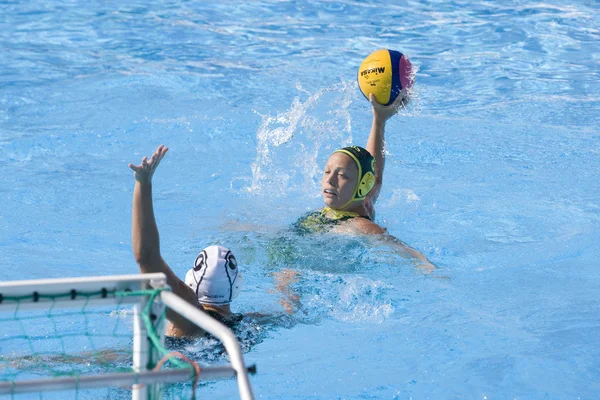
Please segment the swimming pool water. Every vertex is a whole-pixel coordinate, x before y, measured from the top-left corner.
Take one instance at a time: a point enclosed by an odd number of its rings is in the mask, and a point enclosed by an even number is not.
[[[500,2],[430,1],[258,1],[204,2],[171,1],[106,3],[56,0],[0,3],[0,235],[2,280],[136,273],[130,246],[130,215],[133,177],[126,163],[136,163],[162,143],[171,148],[154,179],[155,206],[164,258],[182,278],[200,249],[216,242],[233,248],[243,268],[246,288],[234,306],[235,311],[282,312],[271,274],[288,267],[300,272],[294,288],[301,296],[303,310],[272,325],[248,327],[241,332],[248,362],[257,364],[259,373],[251,379],[256,397],[272,399],[596,398],[600,392],[600,275],[598,271],[600,220],[600,57],[600,8],[595,1]],[[329,153],[341,144],[365,144],[372,115],[355,82],[358,64],[373,50],[385,47],[400,50],[418,67],[416,92],[411,105],[388,123],[385,184],[377,206],[378,222],[403,241],[424,252],[440,269],[427,276],[387,249],[367,244],[360,238],[331,236],[301,237],[288,230],[297,217],[322,205],[318,191],[320,171]],[[208,398],[231,398],[237,389],[233,381],[205,385],[197,393]],[[199,356],[216,359],[213,342],[198,341]]]

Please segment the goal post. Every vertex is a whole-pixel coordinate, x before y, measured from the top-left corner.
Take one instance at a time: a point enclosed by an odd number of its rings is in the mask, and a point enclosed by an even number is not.
[[[240,398],[245,400],[254,399],[239,343],[229,328],[217,321],[171,292],[162,273],[0,282],[0,325],[8,329],[0,338],[0,394],[14,395],[22,393],[116,387],[131,387],[132,400],[160,399],[162,394],[162,384],[186,381],[197,381],[237,378]],[[200,370],[194,361],[174,357],[163,347],[167,306],[222,341],[231,361],[231,365],[204,367]],[[109,365],[118,355],[116,351],[95,348],[92,342],[96,337],[111,339],[125,337],[121,333],[122,307],[133,308],[133,319],[126,322],[133,327],[133,345],[130,368],[116,372],[65,372],[62,367],[45,375],[34,368],[21,375],[18,369],[33,365],[54,365],[56,360],[72,361],[89,364],[97,360],[103,365]],[[93,323],[103,324],[104,318],[95,317],[91,309],[116,307],[117,311],[97,313],[102,316],[114,316],[115,326],[109,334],[103,335]],[[73,333],[74,323],[61,324],[58,319],[65,316],[71,320],[81,318],[84,332]],[[79,343],[79,349],[91,347],[94,353],[80,351],[81,356],[67,356],[66,348],[76,348]],[[166,359],[170,368],[161,368]]]

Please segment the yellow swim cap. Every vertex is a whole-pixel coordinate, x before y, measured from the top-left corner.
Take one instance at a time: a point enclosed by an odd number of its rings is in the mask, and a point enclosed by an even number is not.
[[[345,204],[342,208],[346,207],[351,201],[359,200],[363,200],[370,191],[371,191],[375,184],[374,170],[375,160],[373,156],[365,149],[359,146],[348,146],[334,151],[334,153],[344,153],[353,159],[357,166],[358,170],[358,176],[359,178],[352,197],[349,202]]]

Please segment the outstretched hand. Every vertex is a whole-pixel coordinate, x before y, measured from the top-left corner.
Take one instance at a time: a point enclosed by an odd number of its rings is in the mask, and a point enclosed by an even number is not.
[[[392,104],[386,106],[379,103],[375,100],[375,96],[371,93],[369,95],[369,101],[372,106],[373,114],[374,118],[380,119],[383,122],[387,121],[390,118],[397,113],[399,109],[405,106],[409,102],[403,91],[397,97]]]
[[[135,180],[141,183],[150,183],[153,175],[160,162],[169,149],[163,146],[165,145],[160,145],[151,157],[149,161],[147,157],[143,157],[141,165],[135,166],[132,164],[128,164],[129,168],[131,168],[134,172]]]

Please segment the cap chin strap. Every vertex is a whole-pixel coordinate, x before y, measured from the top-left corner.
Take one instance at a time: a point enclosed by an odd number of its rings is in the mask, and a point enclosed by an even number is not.
[[[321,212],[322,215],[334,220],[338,220],[342,219],[346,217],[355,217],[361,215],[355,212],[333,209],[329,207],[325,207]]]
[[[344,212],[348,212],[348,210],[346,208],[354,202],[359,202],[364,200],[364,198],[355,198],[353,197],[341,207],[336,209],[332,209],[332,210]]]

